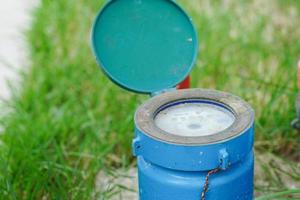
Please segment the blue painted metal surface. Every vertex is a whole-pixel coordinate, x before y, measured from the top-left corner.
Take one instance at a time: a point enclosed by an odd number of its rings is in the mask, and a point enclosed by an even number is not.
[[[172,170],[158,166],[145,161],[142,156],[138,157],[139,189],[140,200],[200,200],[201,193],[205,182],[206,171],[202,171],[194,172],[178,170]],[[209,180],[209,189],[206,195],[205,194],[207,200],[253,200],[253,155],[252,150],[245,159],[238,164],[231,166],[228,170],[219,172],[211,176]]]
[[[136,136],[133,142],[133,154],[136,156],[143,156],[147,160],[154,164],[167,168],[176,170],[193,171],[205,171],[217,168],[221,166],[220,157],[222,157],[225,151],[229,154],[230,160],[230,165],[237,163],[244,159],[252,150],[254,137],[253,136],[254,131],[252,127],[247,130],[239,136],[226,141],[223,141],[219,143],[195,146],[189,146],[179,145],[168,143],[163,142],[150,137],[144,133],[136,126],[135,134],[136,132]]]
[[[144,93],[152,93],[173,87],[182,81],[189,73],[195,62],[198,51],[198,44],[196,31],[190,19],[187,15],[174,1],[168,0],[110,0],[104,7],[98,15],[95,21],[92,32],[92,44],[94,53],[99,64],[108,77],[120,86],[133,91]]]
[[[194,146],[177,145],[160,141],[150,137],[144,133],[137,127],[135,132],[136,136],[133,142],[133,147],[134,155],[138,157],[139,190],[140,200],[187,200],[199,200],[204,184],[207,173],[211,170],[217,168],[223,169],[216,174],[212,175],[209,182],[209,189],[206,196],[207,200],[253,200],[253,177],[254,165],[253,146],[254,130],[253,125],[243,133],[236,137],[229,140],[213,144]]]

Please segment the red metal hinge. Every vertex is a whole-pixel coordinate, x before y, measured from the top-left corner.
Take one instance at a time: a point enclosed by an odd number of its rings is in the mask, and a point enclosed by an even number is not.
[[[185,80],[179,84],[178,84],[176,88],[179,89],[186,89],[190,88],[190,76],[187,76]]]

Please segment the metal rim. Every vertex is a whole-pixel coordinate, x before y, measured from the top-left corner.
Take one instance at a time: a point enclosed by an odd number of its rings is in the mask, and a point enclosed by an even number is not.
[[[152,98],[139,107],[135,115],[135,124],[142,132],[155,139],[163,142],[181,145],[199,145],[216,143],[223,142],[243,134],[247,129],[251,127],[254,122],[254,111],[248,103],[236,96],[229,93],[214,90],[200,89],[189,89],[185,90],[180,90],[167,92]],[[190,137],[174,135],[162,130],[155,125],[154,118],[159,110],[169,104],[171,103],[188,100],[197,100],[208,101],[223,106],[231,111],[234,115],[236,119],[230,127],[214,135]]]

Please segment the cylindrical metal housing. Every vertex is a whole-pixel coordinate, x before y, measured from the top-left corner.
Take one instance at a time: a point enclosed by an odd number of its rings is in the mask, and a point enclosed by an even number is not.
[[[253,153],[254,125],[254,112],[250,106],[244,101],[238,97],[227,93],[212,90],[196,89],[188,89],[168,92],[155,96],[138,108],[135,117],[135,127],[136,125],[135,138],[133,141],[133,154],[138,157],[139,187],[140,200],[199,200],[206,181],[206,177],[209,171],[216,169],[221,169],[216,173],[211,175],[208,182],[209,188],[205,195],[207,200],[239,200],[237,199],[249,200],[253,200],[253,181],[254,157]],[[217,105],[230,111],[235,117],[233,124],[224,130],[211,135],[193,136],[183,136],[169,133],[161,129],[155,124],[154,120],[158,113],[167,108],[181,104],[187,104],[189,103],[201,103]]]

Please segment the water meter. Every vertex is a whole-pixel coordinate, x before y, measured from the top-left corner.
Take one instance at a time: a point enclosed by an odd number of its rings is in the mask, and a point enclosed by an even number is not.
[[[191,19],[178,4],[170,0],[112,0],[107,2],[96,18],[92,32],[92,44],[94,53],[99,64],[104,72],[113,82],[126,89],[140,93],[150,94],[151,98],[138,108],[134,117],[135,127],[135,136],[132,143],[133,154],[137,157],[139,184],[139,200],[197,200],[201,199],[216,200],[253,200],[253,181],[254,157],[253,153],[254,113],[250,105],[237,96],[220,91],[203,89],[195,89],[175,90],[176,85],[186,78],[194,65],[198,51],[198,45],[197,35]]]

